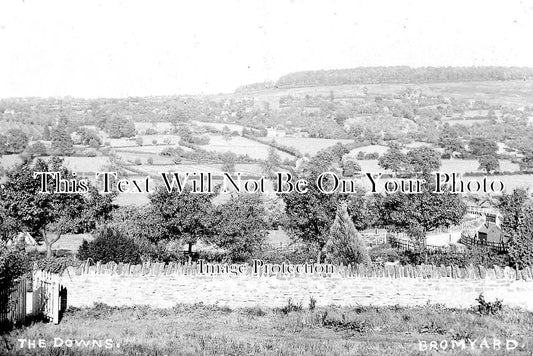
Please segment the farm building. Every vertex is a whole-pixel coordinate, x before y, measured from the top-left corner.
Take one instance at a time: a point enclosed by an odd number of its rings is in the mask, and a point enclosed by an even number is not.
[[[491,222],[487,221],[477,229],[477,237],[481,244],[503,243],[507,243],[507,239],[504,236],[500,227],[495,222]]]

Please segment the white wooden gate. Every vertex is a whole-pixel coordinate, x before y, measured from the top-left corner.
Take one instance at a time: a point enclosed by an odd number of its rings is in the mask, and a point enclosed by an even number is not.
[[[59,275],[39,270],[35,270],[33,274],[33,308],[34,313],[40,314],[46,319],[55,324],[59,324],[60,314],[63,312],[66,305],[66,289],[61,284]]]

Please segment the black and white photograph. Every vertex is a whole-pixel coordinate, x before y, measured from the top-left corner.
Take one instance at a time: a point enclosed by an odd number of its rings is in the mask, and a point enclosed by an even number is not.
[[[5,0],[0,3],[0,356],[179,356],[510,355],[533,356],[533,3],[528,1],[468,0],[433,1],[415,0],[198,0]]]

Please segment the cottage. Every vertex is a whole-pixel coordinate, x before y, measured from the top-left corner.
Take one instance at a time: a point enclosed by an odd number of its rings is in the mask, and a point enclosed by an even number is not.
[[[479,227],[477,232],[478,238],[481,244],[496,244],[507,243],[507,238],[502,234],[502,230],[496,223],[492,222],[486,222]]]

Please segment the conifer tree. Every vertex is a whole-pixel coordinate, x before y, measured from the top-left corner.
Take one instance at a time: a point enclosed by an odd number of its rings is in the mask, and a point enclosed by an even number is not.
[[[73,142],[71,138],[68,134],[64,127],[58,125],[52,132],[51,136],[52,140],[51,147],[53,154],[61,156],[71,156],[74,150],[73,147]]]
[[[355,228],[353,222],[348,213],[346,203],[342,202],[338,207],[335,219],[330,229],[330,236],[328,241],[325,246],[327,259],[334,263],[352,264],[357,263],[361,263],[366,264],[370,263],[370,259],[366,245],[361,236]]]

